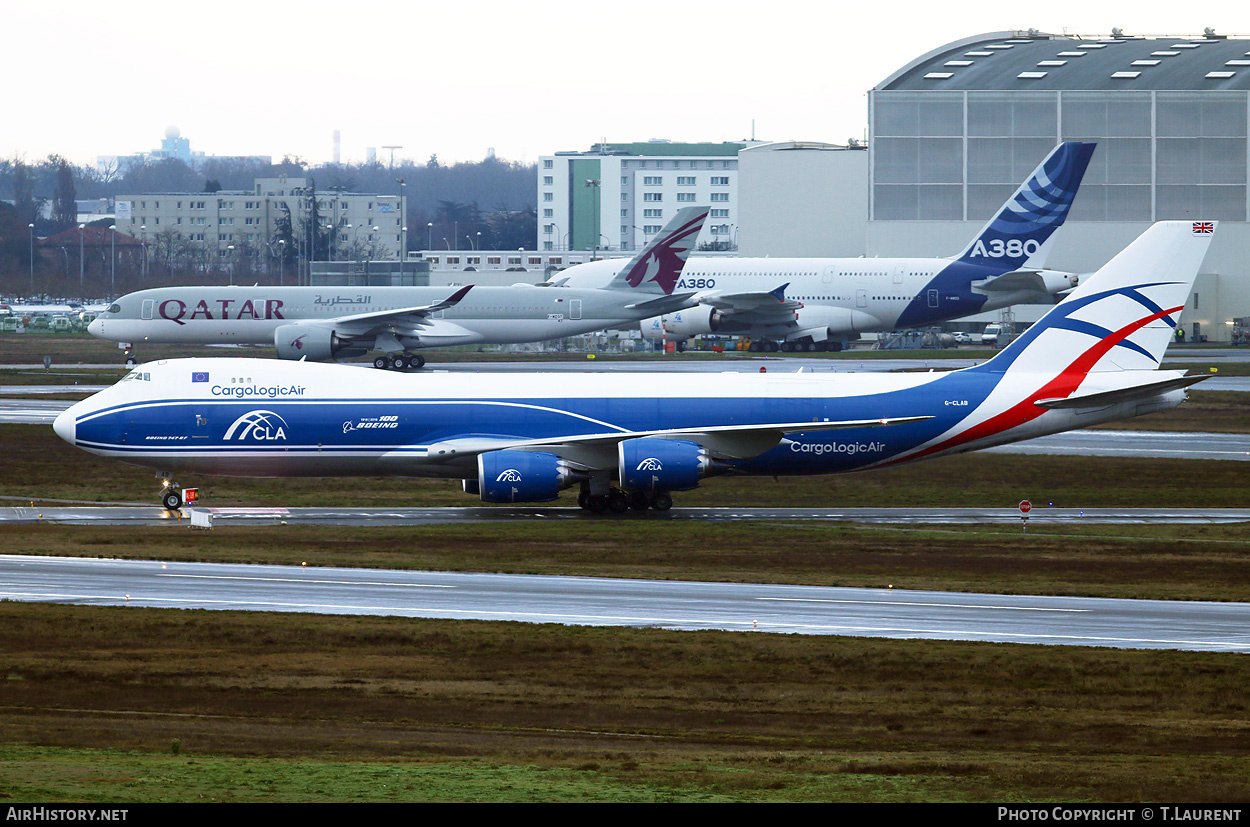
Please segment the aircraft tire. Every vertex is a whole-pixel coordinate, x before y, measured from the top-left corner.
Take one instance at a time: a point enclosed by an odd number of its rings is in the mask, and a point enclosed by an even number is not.
[[[585,509],[594,514],[601,514],[608,509],[609,503],[609,497],[605,495],[591,495],[587,497]]]
[[[658,511],[666,511],[672,508],[673,503],[672,496],[666,492],[659,492],[651,497],[651,508]]]
[[[629,495],[629,508],[638,511],[646,511],[650,506],[650,499],[646,493],[642,491],[636,491]]]
[[[425,366],[426,362],[425,357],[419,354],[415,354],[410,357],[412,370],[420,370]]]
[[[608,496],[608,509],[614,513],[619,514],[624,513],[630,509],[630,498],[625,492],[613,490]]]
[[[380,356],[373,359],[373,365],[375,369],[384,370],[389,368],[389,362],[388,357]]]
[[[404,371],[408,370],[410,363],[409,358],[401,354],[402,355],[395,356],[392,363],[394,370],[400,371]]]
[[[843,350],[843,344],[840,342],[829,342],[829,351],[834,352],[839,352]]]
[[[181,508],[183,503],[181,494],[175,489],[168,489],[162,493],[162,503],[163,507],[170,511],[175,511]]]
[[[125,360],[125,365],[128,367],[133,367],[138,364],[137,359],[133,356],[127,356]]]

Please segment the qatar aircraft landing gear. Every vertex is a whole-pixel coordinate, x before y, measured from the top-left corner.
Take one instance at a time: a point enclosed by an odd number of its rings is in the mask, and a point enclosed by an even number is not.
[[[423,368],[426,362],[425,357],[419,354],[399,354],[394,356],[385,355],[376,357],[373,362],[374,368],[383,370],[390,369],[399,371],[418,370]]]

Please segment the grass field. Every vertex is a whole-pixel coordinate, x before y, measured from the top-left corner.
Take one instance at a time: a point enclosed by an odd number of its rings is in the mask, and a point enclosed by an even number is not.
[[[4,602],[0,602],[0,792],[7,802],[404,801],[783,802],[787,801],[1244,802],[1250,795],[1249,659],[1242,655],[1015,645],[311,615],[111,608]],[[948,590],[1250,601],[1250,525],[1041,527],[859,527],[847,524],[688,524],[649,515],[644,519],[422,527],[225,526],[207,534],[184,527],[0,526],[0,549],[7,553],[769,582]],[[1250,499],[1246,463],[975,454],[872,473],[819,479],[714,480],[680,497],[679,505],[1013,505],[1025,497],[1039,506],[1244,506]],[[150,471],[101,460],[63,444],[46,426],[4,425],[1,435],[0,505],[60,499],[154,503],[158,486]],[[191,478],[209,505],[476,505],[453,484],[406,480],[251,480]],[[1165,430],[1244,429],[1247,394],[1196,392]]]

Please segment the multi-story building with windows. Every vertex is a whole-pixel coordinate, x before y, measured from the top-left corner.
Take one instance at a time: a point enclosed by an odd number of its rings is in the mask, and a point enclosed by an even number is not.
[[[156,193],[117,196],[116,205],[116,229],[140,239],[156,255],[176,256],[212,268],[229,259],[251,258],[258,261],[279,257],[279,222],[290,218],[295,251],[287,256],[308,258],[312,194],[305,179],[283,177],[254,180],[253,190],[206,193]],[[402,208],[399,196],[317,190],[316,211],[323,235],[329,234],[329,244],[318,246],[317,258],[336,260],[399,260],[404,246]]]
[[[647,142],[598,145],[588,152],[562,152],[540,158],[538,174],[538,248],[545,251],[578,250],[603,250],[632,251],[641,248],[682,206],[707,205],[712,208],[698,243],[708,249],[733,249],[736,245],[738,152],[750,142],[704,143]]]

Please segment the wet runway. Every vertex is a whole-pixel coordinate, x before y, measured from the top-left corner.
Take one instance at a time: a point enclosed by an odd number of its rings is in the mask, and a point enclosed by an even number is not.
[[[0,555],[0,599],[83,605],[296,612],[511,621],[692,631],[714,629],[740,632],[999,642],[1250,653],[1250,604],[1017,596],[895,590],[488,574],[135,561]]]
[[[0,523],[50,523],[84,525],[190,526],[192,509],[210,517],[214,526],[241,525],[321,524],[350,526],[419,525],[514,521],[545,522],[594,521],[740,522],[747,521],[786,522],[837,521],[884,525],[984,524],[1022,525],[1021,514],[1016,507],[988,508],[724,508],[676,507],[669,511],[595,515],[574,506],[485,506],[386,508],[282,507],[228,508],[197,507],[172,513],[156,505],[56,504],[0,507]],[[1034,502],[1029,521],[1030,526],[1090,523],[1135,524],[1200,524],[1250,522],[1250,509],[1152,508],[1055,508],[1044,502]],[[0,502],[13,503],[17,498],[5,497]]]

